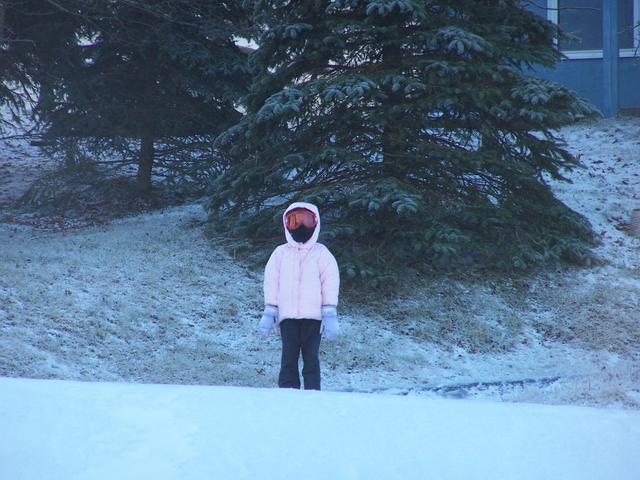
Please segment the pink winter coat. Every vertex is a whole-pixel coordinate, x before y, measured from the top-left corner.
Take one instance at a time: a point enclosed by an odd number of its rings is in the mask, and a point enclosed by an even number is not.
[[[317,241],[320,229],[320,216],[316,205],[304,202],[295,202],[290,205],[283,215],[283,225],[287,242],[277,247],[270,256],[265,269],[264,282],[264,302],[278,307],[278,323],[287,318],[298,318],[322,320],[321,308],[327,305],[337,306],[339,291],[339,272],[336,260],[327,247]],[[301,207],[313,211],[316,215],[318,222],[311,238],[306,243],[297,243],[285,227],[285,216],[288,211]]]

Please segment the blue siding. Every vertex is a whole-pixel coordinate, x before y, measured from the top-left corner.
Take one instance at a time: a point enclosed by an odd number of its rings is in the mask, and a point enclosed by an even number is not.
[[[539,68],[534,71],[534,75],[560,83],[574,91],[581,97],[588,100],[602,112],[604,105],[604,92],[603,63],[602,59],[581,59],[579,60],[565,60],[557,64],[555,69],[547,69]],[[619,109],[640,109],[640,58],[620,58],[619,63]]]
[[[640,109],[640,58],[620,58],[619,87],[619,91],[620,97],[619,101],[621,109]]]
[[[601,59],[585,59],[583,60],[565,60],[557,64],[554,70],[540,68],[535,71],[534,75],[557,82],[576,92],[578,96],[589,101],[601,111],[603,108],[603,67]]]

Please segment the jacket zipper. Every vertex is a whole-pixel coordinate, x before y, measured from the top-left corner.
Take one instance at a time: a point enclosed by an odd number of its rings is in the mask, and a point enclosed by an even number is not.
[[[300,306],[301,286],[302,264],[302,260],[303,260],[300,254],[300,253],[302,249],[298,247],[299,265],[298,275],[297,288],[297,313],[296,315],[299,319],[300,315]]]

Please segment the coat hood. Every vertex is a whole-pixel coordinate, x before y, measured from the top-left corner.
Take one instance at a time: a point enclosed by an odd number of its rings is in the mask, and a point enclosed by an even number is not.
[[[285,235],[288,244],[297,248],[311,248],[317,241],[320,230],[320,217],[318,208],[313,204],[305,202],[294,202],[284,211],[282,218]],[[286,213],[297,208],[304,208],[313,212],[316,216],[318,222],[310,239],[304,243],[297,242],[295,241],[286,227]]]

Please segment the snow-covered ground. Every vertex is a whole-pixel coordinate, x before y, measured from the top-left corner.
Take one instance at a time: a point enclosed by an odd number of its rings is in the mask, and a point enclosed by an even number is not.
[[[640,118],[601,121],[564,129],[562,134],[587,166],[570,174],[574,184],[555,184],[556,191],[570,206],[588,216],[604,241],[596,251],[605,263],[597,267],[545,273],[521,278],[475,280],[455,277],[427,280],[386,304],[374,298],[358,304],[343,296],[340,308],[343,336],[337,343],[322,343],[323,390],[378,392],[560,404],[640,408],[640,240],[629,236],[625,226],[632,208],[640,208]],[[220,386],[275,387],[281,347],[276,334],[263,342],[254,330],[262,308],[262,272],[251,272],[208,241],[203,232],[205,215],[199,204],[114,221],[104,226],[53,232],[13,222],[0,223],[0,376],[73,380],[216,385]]]
[[[14,480],[215,479],[391,479],[406,480],[431,479],[456,480],[479,479],[539,480],[544,479],[583,480],[637,480],[640,476],[640,412],[570,406],[554,406],[424,398],[416,396],[373,395],[248,388],[97,383],[0,379],[0,462],[3,478]]]
[[[51,171],[56,166],[57,162],[42,154],[39,148],[33,146],[28,138],[9,138],[0,141],[0,211],[9,207],[25,193],[30,185],[44,174]],[[25,133],[22,129],[18,130],[13,129],[6,133],[8,137],[21,135]]]

